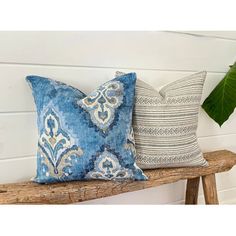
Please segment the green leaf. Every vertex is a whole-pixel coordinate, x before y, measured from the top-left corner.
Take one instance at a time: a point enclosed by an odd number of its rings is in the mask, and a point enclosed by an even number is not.
[[[203,104],[202,107],[212,119],[216,121],[220,126],[226,121],[233,112],[236,106],[236,63],[235,61],[234,65],[230,66],[230,69],[222,80],[215,88],[211,93],[206,99]]]

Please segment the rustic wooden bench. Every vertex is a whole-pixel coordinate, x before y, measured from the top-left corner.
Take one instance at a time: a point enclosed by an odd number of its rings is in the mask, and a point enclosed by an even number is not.
[[[130,192],[158,186],[165,184],[172,183],[180,180],[187,179],[186,197],[185,202],[187,204],[197,204],[200,177],[202,177],[204,195],[206,204],[218,204],[215,174],[221,172],[230,170],[236,163],[236,154],[226,150],[204,153],[204,155],[209,163],[209,167],[180,168],[158,169],[145,171],[145,174],[149,177],[149,181],[127,181],[123,182],[107,181],[78,181],[45,185],[37,184],[32,182],[28,182],[11,184],[6,184],[0,185],[0,204],[69,204],[100,198],[111,196],[127,192]]]

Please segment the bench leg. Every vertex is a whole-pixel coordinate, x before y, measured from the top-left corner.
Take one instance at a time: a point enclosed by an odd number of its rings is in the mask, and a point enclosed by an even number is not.
[[[209,174],[211,175],[202,176],[202,181],[204,193],[205,201],[206,204],[219,204],[217,193],[216,183],[215,174]]]
[[[197,204],[198,200],[198,194],[200,178],[201,177],[197,177],[197,178],[188,179],[187,182],[186,194],[185,199],[185,203],[186,205],[191,204]]]

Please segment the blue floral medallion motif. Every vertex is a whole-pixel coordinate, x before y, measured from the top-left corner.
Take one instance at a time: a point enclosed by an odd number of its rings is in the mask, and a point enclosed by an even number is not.
[[[102,85],[94,92],[88,96],[78,89],[55,80],[34,75],[28,76],[26,79],[32,90],[37,110],[37,120],[39,133],[37,159],[37,174],[33,181],[39,183],[49,183],[62,182],[76,180],[100,179],[109,180],[146,180],[147,178],[140,168],[136,165],[135,160],[136,156],[132,128],[132,114],[134,103],[136,77],[135,73],[130,73],[111,80]]]
[[[103,132],[107,132],[106,131],[112,124],[114,120],[115,116],[115,110],[122,104],[123,100],[123,85],[121,82],[117,81],[110,81],[101,86],[95,91],[85,98],[79,101],[78,104],[80,106],[86,111],[90,114],[91,121]]]
[[[134,179],[134,175],[132,170],[121,166],[119,160],[116,155],[106,148],[105,148],[103,152],[99,153],[98,154],[96,159],[94,163],[94,169],[86,174],[86,179],[96,179],[111,180],[116,179],[114,180]]]
[[[41,157],[41,164],[46,165],[46,169],[45,174],[48,178],[48,176],[56,178],[59,178],[70,175],[64,171],[66,167],[71,167],[71,157],[73,156],[80,157],[83,153],[81,149],[75,145],[73,145],[73,140],[65,131],[61,129],[59,119],[55,112],[51,108],[47,110],[44,116],[44,129],[39,139],[38,148],[38,152]]]

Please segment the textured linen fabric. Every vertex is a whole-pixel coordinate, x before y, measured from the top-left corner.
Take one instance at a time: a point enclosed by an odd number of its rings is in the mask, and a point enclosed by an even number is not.
[[[206,75],[206,72],[199,72],[171,83],[161,88],[159,92],[151,86],[141,80],[137,79],[136,87],[135,104],[133,116],[133,126],[137,156],[136,162],[139,167],[145,169],[168,167],[180,167],[203,166],[207,166],[208,164],[204,158],[197,141],[196,131],[198,124],[198,117],[203,87]],[[119,76],[125,73],[117,72],[115,76]]]
[[[147,178],[142,171],[135,163],[135,150],[132,132],[132,113],[134,101],[134,93],[136,81],[136,77],[135,73],[131,73],[109,81],[87,96],[77,89],[60,82],[37,76],[28,76],[26,79],[32,89],[37,109],[37,116],[39,136],[38,142],[37,163],[37,174],[35,181],[39,183],[47,183],[88,179],[121,180],[129,179],[140,180],[146,180]]]

